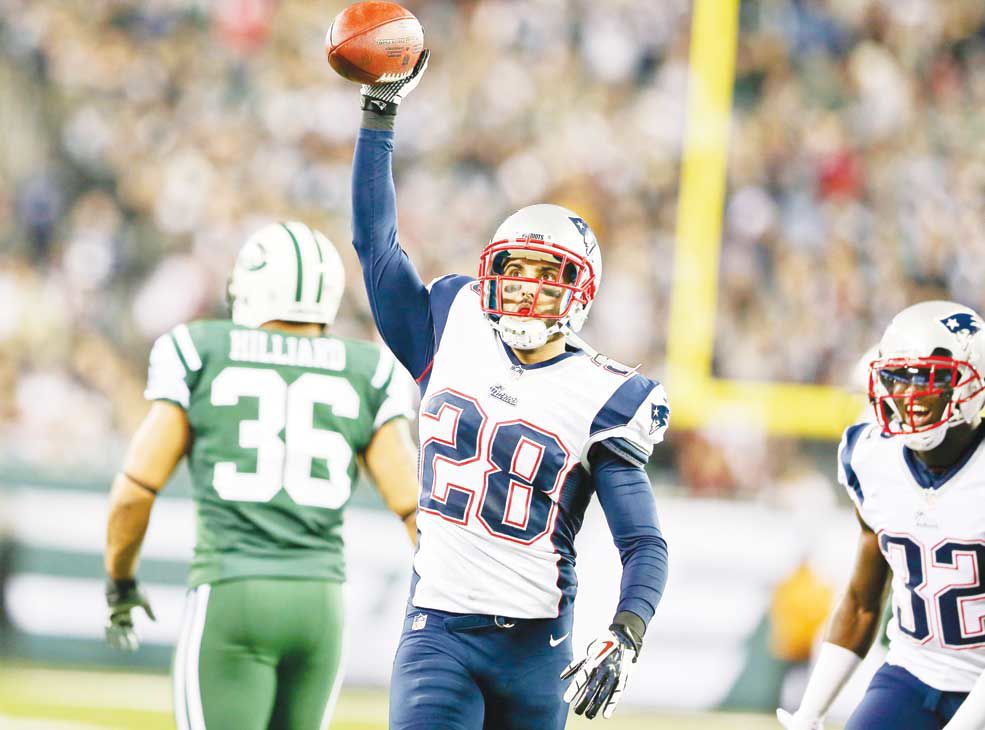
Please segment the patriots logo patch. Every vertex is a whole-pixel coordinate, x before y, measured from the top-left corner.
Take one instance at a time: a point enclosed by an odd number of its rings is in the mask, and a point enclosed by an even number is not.
[[[980,324],[972,313],[956,313],[939,321],[952,333],[959,334],[963,333],[970,335],[977,333],[980,328]]]
[[[667,427],[670,413],[669,407],[665,405],[651,404],[651,426],[649,432],[651,435],[657,433],[658,430]]]
[[[586,232],[589,228],[586,221],[579,217],[569,217],[569,218],[582,236],[586,236]]]
[[[583,218],[573,217],[568,217],[581,235],[586,246],[586,252],[589,256],[598,245],[595,237],[587,223]]]

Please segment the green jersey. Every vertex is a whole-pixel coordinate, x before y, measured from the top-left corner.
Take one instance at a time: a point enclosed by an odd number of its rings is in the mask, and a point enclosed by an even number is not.
[[[356,455],[363,451],[381,426],[391,418],[412,415],[412,405],[389,352],[373,344],[334,337],[307,337],[269,330],[240,327],[229,321],[199,321],[179,326],[157,340],[151,352],[146,398],[171,401],[186,411],[192,433],[188,456],[197,516],[196,548],[190,575],[191,586],[249,576],[317,578],[344,581],[342,514],[356,480]]]

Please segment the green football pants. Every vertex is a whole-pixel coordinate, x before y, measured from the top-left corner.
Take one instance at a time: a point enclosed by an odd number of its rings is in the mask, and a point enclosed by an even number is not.
[[[189,592],[173,667],[174,705],[177,730],[319,730],[327,728],[341,682],[340,660],[342,653],[343,605],[341,584],[322,580],[247,578],[199,586]]]

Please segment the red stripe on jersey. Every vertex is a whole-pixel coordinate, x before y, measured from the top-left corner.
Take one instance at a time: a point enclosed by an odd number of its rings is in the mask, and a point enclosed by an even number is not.
[[[415,383],[419,384],[428,373],[429,373],[433,366],[433,358],[427,366],[419,376],[415,379]]]

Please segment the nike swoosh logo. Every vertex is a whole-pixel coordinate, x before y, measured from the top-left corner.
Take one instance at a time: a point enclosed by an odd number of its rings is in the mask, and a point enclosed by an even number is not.
[[[561,638],[555,639],[551,634],[549,641],[550,645],[552,648],[556,647],[562,643],[569,635],[570,632],[565,634]]]
[[[600,659],[614,647],[615,642],[609,641],[605,641],[602,649],[597,655],[596,659]]]

